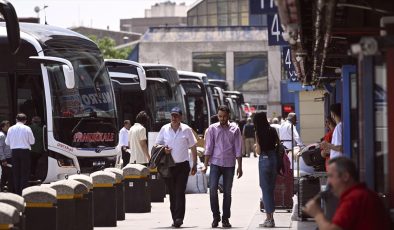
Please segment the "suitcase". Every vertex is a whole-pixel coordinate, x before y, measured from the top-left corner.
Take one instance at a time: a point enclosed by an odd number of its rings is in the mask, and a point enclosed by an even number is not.
[[[197,171],[195,175],[193,176],[189,175],[187,183],[185,192],[186,194],[203,193],[207,193],[208,189],[208,178],[206,174],[202,173],[202,168],[203,164],[200,163],[197,168]]]
[[[304,220],[311,217],[302,211],[302,209],[311,198],[312,198],[320,192],[320,181],[319,177],[305,176],[304,177],[300,177],[298,185],[298,215],[301,220]]]
[[[294,193],[293,192],[294,178],[290,175],[285,176],[277,175],[274,193],[275,208],[278,209],[284,209],[288,212],[292,211],[293,204],[293,200],[292,198]],[[264,204],[262,200],[260,200],[260,211],[264,212]]]

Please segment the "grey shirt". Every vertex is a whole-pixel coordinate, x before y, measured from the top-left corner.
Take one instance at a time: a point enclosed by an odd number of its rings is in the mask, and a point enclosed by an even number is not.
[[[0,160],[2,161],[8,158],[10,158],[12,157],[11,152],[11,150],[9,146],[5,144],[6,134],[2,131],[0,131]]]

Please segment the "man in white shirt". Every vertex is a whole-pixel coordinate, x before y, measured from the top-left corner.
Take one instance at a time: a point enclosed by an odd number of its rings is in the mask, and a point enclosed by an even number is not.
[[[335,121],[337,125],[336,126],[334,130],[332,138],[331,143],[323,142],[320,145],[321,148],[325,150],[330,150],[330,159],[332,159],[336,157],[342,156],[343,152],[342,145],[342,132],[341,111],[341,105],[342,104],[338,103],[330,106],[330,110],[331,116]]]
[[[196,145],[197,141],[191,129],[188,125],[181,123],[182,119],[182,110],[175,106],[171,111],[171,123],[164,125],[161,129],[156,139],[156,144],[164,145],[166,146],[165,151],[166,154],[171,154],[176,164],[175,166],[170,168],[171,177],[165,178],[165,182],[169,190],[170,200],[170,206],[173,222],[173,227],[179,228],[183,223],[185,212],[185,192],[190,170],[189,157],[188,149],[190,148],[192,153],[193,166],[191,170],[191,175],[196,175],[197,155]]]
[[[141,111],[141,112],[137,114],[135,124],[130,128],[129,133],[129,148],[128,152],[130,152],[130,162],[147,165],[150,159],[150,156],[148,150],[147,141],[146,128],[144,127],[147,123],[149,118],[145,111]]]
[[[16,115],[16,121],[17,123],[8,129],[7,135],[5,143],[10,146],[12,153],[12,170],[14,182],[14,192],[19,195],[21,195],[24,188],[28,187],[29,175],[30,177],[31,158],[30,153],[31,147],[35,142],[34,136],[32,131],[30,127],[25,125],[27,118],[26,114],[21,113]]]
[[[275,118],[272,119],[272,123],[269,125],[274,128],[275,128],[276,131],[279,137],[279,130],[281,126],[279,123],[279,119],[275,117]]]
[[[129,145],[128,142],[129,134],[129,130],[131,126],[131,124],[130,120],[125,120],[124,122],[124,126],[119,132],[119,145],[121,149],[122,153],[123,165],[123,167],[127,165],[129,163],[130,159],[130,155],[127,151]]]
[[[297,120],[296,114],[294,113],[289,113],[287,118],[286,120],[281,126],[279,130],[279,135],[280,139],[283,143],[283,144],[287,149],[291,149],[292,147],[292,140],[299,146],[304,146],[304,145],[300,137],[296,128]],[[292,136],[292,126],[293,128],[293,139]]]

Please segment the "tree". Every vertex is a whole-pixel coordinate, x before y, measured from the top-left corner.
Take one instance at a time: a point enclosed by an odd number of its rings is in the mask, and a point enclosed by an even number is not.
[[[106,37],[99,39],[96,36],[92,35],[91,36],[87,36],[96,43],[98,47],[101,51],[103,55],[104,59],[127,59],[127,58],[131,51],[131,48],[127,48],[115,49],[116,44],[114,40],[112,38]]]

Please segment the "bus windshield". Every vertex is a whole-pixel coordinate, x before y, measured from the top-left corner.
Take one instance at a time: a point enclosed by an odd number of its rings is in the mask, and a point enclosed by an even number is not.
[[[75,75],[75,87],[72,89],[68,89],[65,84],[63,73],[60,65],[56,64],[52,65],[47,65],[52,104],[52,109],[54,124],[54,135],[56,139],[74,147],[84,147],[115,146],[117,141],[116,120],[116,115],[113,94],[109,76],[103,61],[100,55],[89,52],[75,50],[58,52],[51,50],[48,55],[55,56],[59,56],[68,60],[73,64]]]

